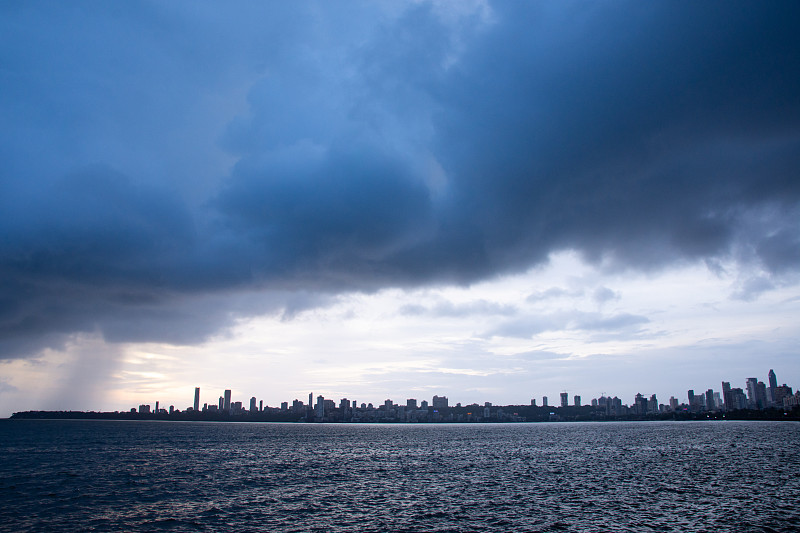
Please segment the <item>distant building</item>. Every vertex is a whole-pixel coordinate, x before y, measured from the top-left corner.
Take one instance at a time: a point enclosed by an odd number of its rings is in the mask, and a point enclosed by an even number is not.
[[[532,398],[530,401],[530,405],[534,407],[536,407],[537,406],[536,401],[537,400]]]
[[[606,414],[610,414],[611,410],[611,399],[603,395],[597,400],[597,406],[600,410],[605,412]]]
[[[579,395],[574,395],[574,406],[579,407],[581,406],[581,396]]]
[[[225,412],[230,412],[231,408],[231,390],[227,388],[224,392],[224,403],[223,408]]]
[[[420,409],[425,410],[426,410],[429,408],[429,404],[427,400],[422,400],[420,404]]]
[[[748,401],[747,397],[744,392],[742,388],[732,388],[731,390],[732,410],[748,409]]]
[[[445,396],[434,396],[432,400],[432,405],[434,409],[442,409],[448,407],[448,398]]]
[[[195,411],[199,411],[200,399],[200,388],[196,386],[194,396],[194,402],[193,407]]]
[[[714,399],[714,393],[712,389],[708,389],[705,394],[705,401],[706,409],[709,410],[715,410],[716,408],[715,402]]]
[[[542,406],[544,407],[548,407],[548,398],[547,396],[543,396]]]
[[[768,375],[767,402],[768,406],[783,407],[776,399],[777,386],[777,379],[773,369],[770,369]]]
[[[747,378],[746,382],[746,386],[748,402],[748,407],[752,409],[757,409],[758,407],[757,394],[756,390],[758,381],[756,378]]]
[[[788,385],[784,384],[783,385],[776,387],[773,398],[776,405],[780,407],[785,407],[784,402],[785,399],[792,395],[792,388],[787,386]]]
[[[564,392],[563,391],[560,395],[561,407],[567,407],[568,405],[568,393]]]
[[[253,413],[257,411],[257,406],[256,408],[257,402],[256,397],[251,397],[250,402],[249,410],[252,414]]]
[[[314,407],[315,411],[315,416],[318,418],[324,418],[325,414],[325,398],[320,394],[317,398],[316,406]]]
[[[791,394],[783,398],[783,405],[784,409],[792,409],[796,407],[800,406],[800,389],[792,395]]]
[[[678,405],[679,405],[678,399],[673,396],[672,398],[671,396],[669,402],[670,410],[675,411],[679,410],[678,409]]]
[[[733,403],[733,398],[732,398],[730,382],[722,381],[722,394],[723,406],[726,411],[734,410]]]
[[[149,414],[151,409],[149,404],[145,405],[146,404],[143,404],[139,406],[139,414]]]
[[[406,408],[416,410],[417,408],[417,400],[415,399],[407,399],[406,402]]]
[[[769,387],[774,389],[778,386],[777,384],[777,380],[776,375],[773,369],[770,369],[768,376]]]
[[[635,395],[634,408],[635,414],[642,416],[646,415],[648,412],[648,401],[642,394],[638,393]]]
[[[764,409],[768,407],[767,394],[767,389],[765,383],[759,380],[756,385],[756,401],[758,409]]]

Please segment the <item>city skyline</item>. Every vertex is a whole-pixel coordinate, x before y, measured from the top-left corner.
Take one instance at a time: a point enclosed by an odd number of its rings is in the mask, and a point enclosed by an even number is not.
[[[792,409],[800,405],[800,388],[795,392],[792,386],[785,383],[779,385],[774,369],[770,369],[765,382],[753,377],[746,378],[744,387],[732,387],[729,381],[721,381],[719,390],[710,389],[702,390],[687,389],[685,403],[681,396],[660,400],[656,394],[636,394],[631,404],[614,394],[602,393],[599,398],[594,398],[583,404],[581,395],[563,391],[552,402],[548,396],[532,397],[529,402],[498,404],[489,401],[466,403],[454,400],[451,404],[448,395],[433,395],[430,402],[425,398],[406,398],[396,402],[394,398],[387,398],[379,402],[361,401],[351,398],[327,398],[322,394],[308,393],[307,403],[297,398],[281,401],[279,405],[270,405],[252,395],[247,403],[245,399],[237,400],[231,389],[224,389],[216,402],[202,402],[201,387],[194,387],[193,405],[182,409],[166,402],[159,408],[160,401],[155,401],[155,407],[145,403],[129,410],[141,414],[169,414],[195,411],[211,414],[236,415],[246,413],[259,413],[267,410],[298,413],[319,412],[317,418],[321,420],[325,409],[350,409],[363,411],[401,406],[410,410],[440,409],[451,407],[459,408],[478,405],[484,408],[522,406],[553,408],[586,407],[608,409],[608,414],[617,416],[666,414],[681,411],[695,413],[710,411],[759,410],[771,408]],[[53,411],[76,411],[67,407]]]
[[[752,377],[746,379],[743,387],[732,387],[741,391],[746,391],[748,405],[752,404],[758,408],[764,408],[769,397],[769,404],[778,403],[783,399],[772,399],[775,389],[788,386],[787,382],[779,385],[774,369],[770,369],[767,375],[766,382]],[[583,397],[579,394],[572,394],[567,391],[562,391],[559,395],[558,404],[549,402],[550,397],[542,395],[530,399],[530,405],[545,407],[549,406],[553,407],[584,406],[589,404],[580,403]],[[233,397],[231,389],[224,389],[223,396],[218,397],[218,402],[199,402],[200,387],[195,387],[193,410],[197,410],[200,403],[208,405],[219,405],[220,411],[229,411]],[[705,407],[710,406],[707,402],[707,392],[714,392],[715,402],[725,402],[724,394],[726,385],[731,389],[731,382],[722,380],[718,391],[711,388],[704,390],[698,390],[697,397]],[[322,394],[315,395],[313,391],[308,393],[308,402],[304,403],[299,397],[291,400],[284,400],[279,403],[299,402],[307,406],[313,405],[321,398],[337,402],[342,399],[327,398]],[[400,403],[411,402],[424,402],[435,408],[437,398],[444,398],[446,406],[449,396],[445,395],[441,396],[434,394],[429,403],[427,399],[415,398],[403,398]],[[678,400],[680,404],[693,405],[694,389],[687,389],[686,403],[679,397],[671,396],[669,400]],[[758,405],[757,385],[761,385],[765,390],[765,405]],[[387,398],[379,402],[374,401],[360,402],[356,399],[350,398],[351,402],[370,406],[378,405],[384,401],[390,400],[394,402],[395,398]],[[643,395],[638,391],[634,397],[644,396],[652,398],[658,395],[648,393]],[[251,410],[257,397],[253,395],[250,399]],[[261,407],[276,407],[276,405],[265,405],[261,398]],[[608,394],[608,398],[618,397],[614,394]],[[243,400],[239,401],[240,407],[245,404]],[[459,400],[453,404],[463,405]],[[491,402],[472,402],[477,404]],[[507,405],[526,405],[522,403]],[[605,391],[600,397],[606,397]],[[668,400],[664,405],[670,405]]]
[[[631,399],[638,391],[667,399],[687,383],[699,392],[720,387],[720,376],[752,376],[758,368],[776,368],[787,383],[800,383],[800,32],[800,5],[789,2],[633,2],[616,3],[463,1],[250,3],[232,7],[206,3],[11,3],[0,8],[0,92],[0,398],[0,417],[25,409],[124,409],[146,397],[183,405],[187,390],[232,389],[233,396],[256,395],[271,404],[315,390],[339,398],[459,396],[460,401],[509,404],[534,394],[559,401],[562,390],[590,399],[607,390]]]

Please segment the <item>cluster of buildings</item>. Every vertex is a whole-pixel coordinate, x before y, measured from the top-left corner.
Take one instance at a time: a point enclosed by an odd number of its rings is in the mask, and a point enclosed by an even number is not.
[[[570,405],[568,392],[561,392],[559,406],[551,406],[546,395],[539,406],[534,398],[529,405],[494,406],[489,402],[462,406],[459,402],[451,407],[447,396],[433,396],[432,401],[412,399],[396,404],[389,398],[381,404],[361,403],[343,397],[338,403],[321,395],[314,398],[313,393],[309,394],[307,403],[296,399],[290,404],[284,401],[279,407],[264,406],[264,401],[251,397],[247,406],[240,401],[232,401],[231,390],[227,389],[215,404],[200,404],[200,388],[195,388],[193,406],[185,409],[182,413],[211,418],[228,417],[246,417],[259,420],[284,420],[326,422],[411,422],[509,421],[541,420],[544,416],[552,420],[589,415],[593,417],[646,417],[675,413],[692,414],[723,411],[781,409],[788,411],[800,406],[800,391],[793,393],[792,388],[784,384],[779,386],[774,371],[769,370],[768,385],[755,378],[747,378],[745,388],[732,388],[729,382],[722,382],[721,393],[710,389],[696,395],[694,390],[687,390],[687,403],[671,397],[667,404],[659,403],[656,395],[636,394],[633,404],[625,405],[619,397],[602,396],[591,400],[590,406],[582,404],[580,395],[574,395]],[[131,412],[141,414],[174,415],[181,412],[172,407],[161,409],[157,401],[153,412],[148,405],[140,405],[138,411],[134,407]]]

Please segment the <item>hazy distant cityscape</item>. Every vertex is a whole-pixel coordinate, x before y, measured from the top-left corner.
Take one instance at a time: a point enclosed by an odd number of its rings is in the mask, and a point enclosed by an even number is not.
[[[165,419],[310,422],[396,422],[415,423],[438,422],[506,422],[659,418],[691,417],[741,412],[778,411],[785,413],[800,410],[800,389],[796,392],[787,384],[779,385],[774,370],[770,369],[766,383],[753,377],[746,379],[744,388],[732,387],[730,382],[721,381],[721,392],[710,389],[703,391],[687,390],[686,402],[673,396],[665,403],[660,403],[655,394],[648,396],[637,393],[632,404],[626,404],[617,396],[611,397],[604,394],[583,404],[581,395],[562,392],[555,404],[546,396],[531,399],[529,404],[499,406],[489,402],[451,405],[449,397],[434,395],[430,401],[411,398],[400,404],[389,398],[379,405],[342,398],[338,402],[309,392],[307,403],[297,399],[272,407],[252,396],[247,403],[233,400],[231,390],[227,388],[215,403],[201,403],[201,388],[196,386],[192,405],[181,410],[172,405],[163,408],[158,401],[131,408],[129,412],[94,413],[110,419],[114,414],[126,418],[148,418]],[[92,414],[70,411],[29,411],[15,414],[11,418],[41,418],[48,414],[60,413],[59,418]]]

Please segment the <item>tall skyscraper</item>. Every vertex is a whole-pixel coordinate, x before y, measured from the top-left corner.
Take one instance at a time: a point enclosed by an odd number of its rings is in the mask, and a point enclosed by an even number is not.
[[[574,406],[579,407],[581,406],[581,396],[579,395],[574,395]]]
[[[756,409],[758,404],[757,399],[757,386],[758,380],[755,378],[747,378],[746,382],[746,386],[748,401],[748,408],[752,409]]]
[[[561,394],[560,392],[561,407],[567,407],[568,405],[568,393],[566,392],[562,392]]]
[[[325,400],[323,396],[319,395],[317,399],[315,410],[315,415],[319,418],[323,418],[325,413]]]
[[[724,408],[726,411],[730,411],[734,409],[732,396],[730,382],[722,381],[722,396]]]
[[[768,374],[768,379],[769,385],[767,391],[767,398],[769,406],[774,406],[778,403],[776,399],[777,395],[777,380],[774,372],[771,368]]]
[[[231,390],[227,388],[224,392],[224,401],[223,410],[227,413],[229,413],[231,408]]]
[[[774,388],[778,387],[777,383],[776,374],[775,374],[773,369],[770,369],[768,376],[769,387]]]
[[[543,407],[548,407],[548,398],[547,396],[543,396],[543,401],[542,403]]]
[[[200,388],[196,386],[195,390],[193,407],[194,411],[199,411],[200,399]]]
[[[756,385],[756,409],[764,409],[768,407],[767,398],[767,388],[765,383],[759,380]]]

